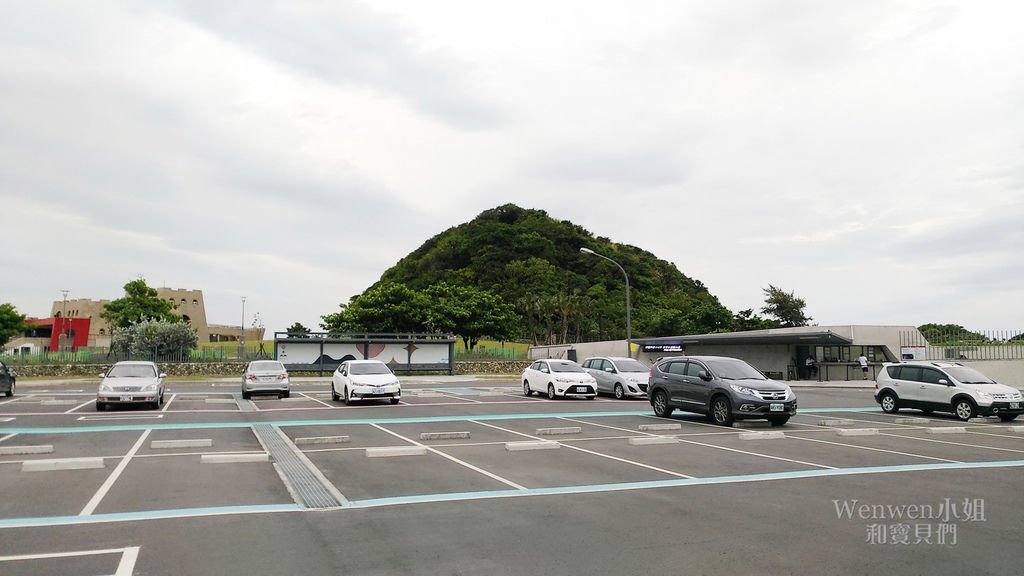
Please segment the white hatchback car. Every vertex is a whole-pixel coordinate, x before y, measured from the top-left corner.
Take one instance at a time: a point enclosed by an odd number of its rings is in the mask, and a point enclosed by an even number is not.
[[[959,363],[935,361],[914,361],[910,362],[884,364],[876,379],[875,398],[885,413],[896,413],[902,408],[916,408],[928,413],[935,411],[952,413],[963,422],[975,416],[997,416],[1004,422],[1012,421],[1024,411],[1024,399],[1020,390],[998,383],[972,368]]]
[[[524,394],[529,396],[536,392],[546,391],[549,399],[568,396],[585,397],[589,399],[595,398],[597,394],[597,383],[594,377],[587,373],[580,365],[573,361],[556,359],[542,359],[534,362],[523,372],[522,377]]]
[[[651,368],[634,359],[621,357],[593,357],[583,360],[582,368],[596,379],[598,393],[612,394],[618,399],[631,398],[646,398]]]
[[[350,360],[342,363],[332,375],[332,398],[336,401],[341,400],[347,404],[355,400],[372,399],[389,399],[392,404],[398,404],[401,398],[401,386],[398,378],[385,363],[377,360]]]
[[[96,403],[96,409],[103,412],[110,404],[133,405],[141,404],[156,409],[164,402],[164,379],[166,375],[160,372],[156,364],[152,362],[138,361],[122,361],[114,364],[107,372],[100,374],[101,382],[97,392]]]

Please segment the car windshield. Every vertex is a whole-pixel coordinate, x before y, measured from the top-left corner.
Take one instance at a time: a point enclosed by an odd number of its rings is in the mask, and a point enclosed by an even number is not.
[[[360,363],[351,365],[350,374],[355,375],[368,375],[391,374],[391,371],[386,364],[373,362],[375,363]]]
[[[635,360],[619,360],[615,362],[617,369],[622,372],[649,372],[649,368],[643,364]]]
[[[115,378],[152,378],[157,375],[153,367],[148,365],[114,365],[107,374],[107,377]]]
[[[765,380],[764,375],[743,361],[735,359],[716,359],[704,361],[714,374],[723,379],[730,380]]]
[[[568,373],[575,373],[584,372],[584,370],[578,365],[574,363],[564,362],[550,362],[551,372]]]
[[[260,361],[250,363],[249,371],[254,372],[260,371],[267,372],[271,371],[278,372],[284,371],[284,367],[282,363],[274,361]]]
[[[950,367],[944,369],[950,376],[959,382],[965,384],[991,384],[996,382],[975,369],[967,367]]]

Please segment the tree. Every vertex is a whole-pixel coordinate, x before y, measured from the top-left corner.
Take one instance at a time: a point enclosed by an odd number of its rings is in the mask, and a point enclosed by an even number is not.
[[[144,320],[115,332],[112,338],[112,349],[118,353],[127,354],[132,357],[161,358],[169,357],[180,359],[196,348],[198,343],[198,336],[196,330],[188,324],[175,319],[174,321],[162,320]]]
[[[380,333],[412,333],[425,331],[429,303],[421,292],[416,291],[401,283],[385,283],[369,289],[361,295],[354,296],[348,305],[341,305],[341,312],[322,316],[322,327],[332,333],[363,332]]]
[[[971,331],[960,325],[954,324],[943,324],[929,323],[917,327],[928,342],[933,344],[940,343],[985,342],[990,340],[988,337],[980,333]]]
[[[765,305],[760,311],[774,318],[780,323],[780,327],[790,327],[805,326],[813,319],[806,315],[804,311],[806,304],[804,300],[795,296],[794,292],[786,292],[780,288],[770,285],[762,290],[766,296]]]
[[[286,329],[289,337],[300,338],[309,338],[308,334],[310,333],[310,329],[306,327],[302,324],[298,322],[296,322]]]
[[[107,304],[101,316],[112,328],[123,329],[140,322],[147,320],[161,320],[169,322],[178,322],[182,319],[172,312],[176,306],[171,302],[160,297],[155,289],[148,286],[142,278],[124,284],[125,296]]]
[[[462,338],[465,349],[473,349],[481,337],[488,336],[500,341],[507,341],[516,335],[520,321],[512,306],[494,293],[469,286],[455,286],[443,282],[430,286],[422,292],[430,307],[427,313],[427,326],[433,330],[457,334]]]
[[[12,338],[26,331],[29,327],[26,322],[26,316],[18,313],[15,307],[9,303],[0,304],[0,350]]]
[[[768,329],[779,327],[779,322],[764,318],[754,313],[753,309],[745,309],[734,314],[732,331],[744,331]]]

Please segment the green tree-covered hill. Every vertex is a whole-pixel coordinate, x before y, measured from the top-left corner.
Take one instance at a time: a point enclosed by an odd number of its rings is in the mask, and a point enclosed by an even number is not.
[[[634,337],[714,332],[732,327],[732,314],[698,281],[685,276],[674,265],[638,248],[614,243],[570,222],[554,220],[546,212],[507,204],[484,212],[472,220],[438,234],[386,271],[372,289],[385,284],[401,284],[418,291],[442,283],[469,286],[492,292],[514,306],[520,317],[522,337],[538,342],[565,342],[625,338],[625,287],[621,272],[606,260],[579,252],[582,246],[618,261],[628,273],[631,287]]]

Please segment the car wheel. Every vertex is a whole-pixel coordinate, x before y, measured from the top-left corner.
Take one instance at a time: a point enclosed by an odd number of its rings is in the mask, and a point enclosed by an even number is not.
[[[1000,414],[999,417],[1002,422],[1010,422],[1016,419],[1018,415],[1016,414]]]
[[[335,388],[334,387],[333,382],[332,385],[331,390],[332,400],[336,402],[340,400],[340,396],[337,393]]]
[[[400,399],[396,398],[392,398],[391,397],[390,402],[393,405],[397,405],[400,401]]]
[[[662,391],[657,391],[652,398],[652,405],[655,415],[659,417],[668,417],[673,413],[673,408],[669,407],[666,394]]]
[[[346,386],[343,390],[343,403],[349,406],[350,402],[349,392]]]
[[[965,422],[976,415],[976,409],[972,401],[965,399],[959,399],[954,401],[953,408],[954,415],[960,420]]]
[[[549,399],[553,400],[556,399],[555,389],[553,385],[554,384],[549,384],[547,390],[547,394]]]
[[[242,392],[242,398],[246,400],[248,400],[252,398],[251,392],[243,391]]]
[[[99,411],[105,411],[107,407],[105,403],[101,402],[96,402],[96,410]]]
[[[15,382],[11,381],[11,385],[9,390],[5,392],[5,397],[10,397],[14,396],[15,388]]]
[[[880,396],[879,403],[884,413],[896,414],[900,409],[898,401],[894,394],[890,392],[885,392]]]
[[[286,391],[284,392],[279,394],[279,398],[290,398],[290,391]]]
[[[770,425],[773,427],[780,427],[784,425],[789,421],[790,417],[788,416],[779,417],[769,418]]]
[[[528,382],[529,381],[524,380],[523,385],[523,391],[525,396],[530,396],[534,393],[531,388]]]
[[[620,400],[624,399],[625,395],[624,390],[622,384],[616,383],[614,387],[614,394],[615,398]]]
[[[731,411],[731,406],[729,400],[724,396],[716,396],[712,401],[709,416],[714,424],[724,426],[732,426],[734,420]]]

